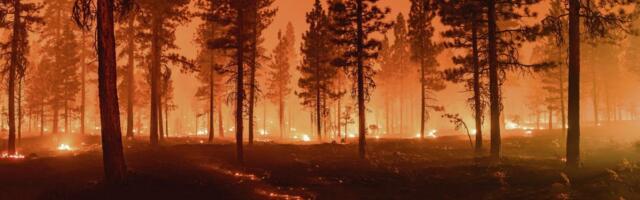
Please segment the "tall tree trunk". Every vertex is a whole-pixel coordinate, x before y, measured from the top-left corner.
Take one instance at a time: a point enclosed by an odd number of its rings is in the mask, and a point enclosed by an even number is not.
[[[474,115],[476,131],[475,138],[475,150],[477,153],[481,152],[483,147],[482,126],[482,121],[483,111],[481,99],[481,92],[480,81],[481,71],[479,61],[478,36],[478,31],[477,22],[474,20],[472,24],[472,33],[473,67],[473,79],[474,111]],[[472,17],[475,19],[475,16]]]
[[[496,17],[495,0],[488,0],[488,54],[489,66],[490,90],[491,132],[491,158],[495,161],[500,159],[501,142],[500,129],[500,93],[498,72],[497,51],[497,27],[496,23],[497,19]]]
[[[16,141],[15,98],[15,91],[17,75],[18,66],[19,68],[18,54],[20,38],[20,23],[21,4],[20,0],[13,0],[14,12],[13,33],[11,41],[11,59],[9,67],[8,82],[8,115],[9,121],[8,149],[8,153],[12,155],[16,153]]]
[[[169,136],[169,106],[168,101],[169,99],[168,95],[165,95],[164,108],[165,116],[164,114],[165,120],[165,127],[164,125],[165,131],[164,130],[165,135],[165,138],[168,138]]]
[[[163,98],[163,97],[165,94],[164,86],[166,81],[162,80],[160,80],[160,87],[161,85],[159,97],[160,96],[157,106],[158,118],[157,124],[158,128],[159,139],[162,140],[160,141],[164,140],[164,133],[163,122],[164,118],[163,113],[163,109],[162,108],[164,103]]]
[[[245,5],[238,5],[237,11],[236,21],[236,25],[238,26],[236,34],[236,46],[237,50],[236,55],[236,62],[237,66],[236,75],[236,109],[235,113],[236,133],[236,154],[238,162],[243,163],[243,111],[244,89],[244,55],[245,47],[244,49],[245,42],[244,33],[245,9],[241,6]],[[244,0],[240,1],[245,2]]]
[[[44,112],[44,104],[42,101],[40,107],[40,118],[39,116],[40,124],[40,136],[43,136],[44,134],[44,128],[45,124],[44,123],[45,119]]]
[[[68,103],[65,99],[64,106],[64,133],[66,134],[70,133],[68,125],[69,125],[68,122],[69,116],[68,118],[69,114],[69,108]]]
[[[338,97],[337,102],[337,114],[336,112],[337,120],[337,127],[336,125],[338,139],[341,140],[341,134],[342,136],[340,124],[341,106],[341,99],[342,98]],[[341,141],[344,143],[344,140]],[[343,133],[346,134],[346,132]]]
[[[214,97],[215,99],[214,90],[214,71],[213,60],[212,61],[211,60],[212,64],[210,71],[209,82],[209,118],[208,137],[209,135],[208,142],[212,144],[214,137],[214,111],[215,113],[214,106]],[[213,55],[211,58],[213,59]]]
[[[59,108],[53,108],[52,128],[52,133],[55,134],[59,133],[59,126],[58,128],[59,122]]]
[[[153,17],[151,24],[152,28],[151,45],[151,65],[150,69],[151,79],[151,88],[150,119],[150,141],[151,145],[157,145],[159,142],[159,129],[159,102],[160,100],[159,81],[161,73],[160,69],[161,61],[162,46],[160,43],[161,19],[158,19],[158,17]]]
[[[321,112],[321,92],[320,79],[316,78],[316,85],[315,90],[316,88],[316,95],[315,93],[316,99],[316,122],[317,126],[316,127],[318,139],[318,141],[322,141],[322,130],[321,119],[322,121]],[[320,77],[320,68],[319,70],[320,63],[318,63],[316,58],[315,67],[315,73],[316,77]]]
[[[218,116],[218,127],[219,137],[224,138],[224,132],[222,110],[222,106],[221,99],[219,99],[217,100],[218,110],[217,108]]]
[[[421,76],[420,80],[421,96],[421,107],[420,112],[421,110],[420,119],[420,139],[424,139],[425,126],[426,120],[426,89],[427,89],[425,77],[425,64],[424,59],[419,59],[421,60],[420,67],[420,72]],[[421,48],[424,49],[424,47]]]
[[[359,157],[364,159],[366,155],[365,149],[366,141],[366,123],[365,114],[366,110],[365,106],[364,73],[364,36],[365,38],[363,27],[363,0],[357,0],[357,39],[357,91],[358,108],[359,132]]]
[[[135,34],[132,30],[128,36],[129,41],[128,42],[129,49],[127,49],[128,58],[126,79],[128,84],[127,87],[127,100],[126,98],[127,104],[127,127],[126,138],[133,138],[134,134],[133,130],[134,122],[133,117],[134,119],[133,109],[134,105],[135,85],[135,42],[134,38]],[[128,27],[133,29],[134,25],[134,21],[135,17],[132,15],[128,22]]]
[[[23,90],[23,79],[21,76],[18,80],[18,89],[17,108],[17,113],[18,111],[17,117],[18,115],[17,124],[17,133],[18,145],[21,141],[22,137],[22,128],[23,112],[22,108]]]
[[[284,139],[285,131],[285,112],[284,103],[284,99],[280,98],[279,100],[278,111],[279,124],[280,134],[281,139]]]
[[[551,130],[553,129],[553,111],[550,107],[549,109],[548,124],[548,129]]]
[[[83,47],[81,49],[80,57],[81,57],[80,61],[81,75],[81,92],[80,113],[80,130],[81,136],[85,134],[86,109],[86,58],[86,54],[84,46],[86,42],[86,38],[85,31],[82,31],[81,37],[81,42]]]
[[[595,69],[593,69],[592,72],[592,95],[593,103],[594,121],[594,125],[597,126],[599,125],[599,115],[598,96],[597,83],[597,79]]]
[[[101,129],[105,178],[108,183],[118,183],[124,180],[126,173],[126,165],[122,148],[121,134],[119,114],[119,109],[117,93],[117,75],[115,36],[114,31],[113,8],[114,8],[113,1],[107,0],[97,0],[97,19],[98,59],[99,63],[98,70],[99,101],[100,105]]]
[[[570,168],[575,168],[579,167],[580,157],[580,89],[580,13],[579,15],[580,7],[580,0],[569,0],[569,73],[568,112],[568,126],[566,152],[567,166]]]
[[[250,84],[249,93],[248,122],[248,141],[249,145],[253,145],[254,135],[254,127],[255,123],[254,120],[255,104],[256,96],[255,98],[256,88],[256,78],[255,76],[257,64],[256,56],[257,52],[257,47],[254,40],[252,50],[252,60],[250,68],[249,77]]]

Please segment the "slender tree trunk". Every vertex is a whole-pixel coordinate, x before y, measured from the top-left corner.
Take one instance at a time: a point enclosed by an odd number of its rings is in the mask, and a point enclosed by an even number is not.
[[[165,94],[165,89],[164,91],[166,81],[165,81],[163,77],[161,81],[160,79],[160,84],[161,88],[160,89],[159,100],[157,105],[158,119],[157,124],[158,128],[159,138],[161,141],[164,140],[164,133],[163,122],[164,118],[163,113],[163,109],[162,108],[164,103],[163,98],[163,97]]]
[[[21,141],[22,137],[22,121],[23,117],[22,104],[23,92],[23,78],[19,78],[18,83],[18,89],[17,108],[17,113],[18,111],[17,117],[18,115],[17,124],[17,129],[18,145]]]
[[[236,109],[235,116],[236,130],[236,154],[238,162],[243,163],[243,111],[244,89],[244,54],[245,48],[244,27],[245,15],[243,6],[240,2],[237,8],[236,25],[238,26],[236,36],[236,49],[237,47],[236,58],[237,69],[236,72]],[[245,2],[244,0],[240,1]]]
[[[496,161],[500,159],[501,142],[500,129],[500,93],[498,72],[497,51],[497,39],[496,37],[497,33],[495,0],[488,0],[488,57],[489,63],[490,93],[491,129],[491,158]]]
[[[128,42],[129,49],[127,49],[127,54],[128,59],[126,79],[128,84],[127,87],[127,127],[126,138],[133,138],[134,134],[133,130],[134,122],[133,117],[134,119],[133,109],[134,105],[135,85],[135,42],[134,38],[135,34],[132,30],[128,36],[129,41]],[[135,17],[132,15],[128,22],[128,28],[133,29],[134,25],[134,21]]]
[[[365,151],[366,139],[366,123],[365,114],[366,110],[365,105],[364,83],[365,79],[364,74],[364,36],[365,38],[363,27],[363,0],[357,0],[357,39],[357,91],[358,108],[359,132],[359,157],[363,159],[366,157]]]
[[[421,111],[420,118],[421,116],[420,123],[420,139],[424,139],[425,126],[426,120],[426,89],[427,89],[425,77],[425,64],[424,59],[420,59],[421,61],[420,66],[421,64],[420,70],[421,78],[420,78],[421,98]],[[424,49],[424,47],[421,48]]]
[[[164,107],[165,116],[164,114],[165,120],[165,127],[164,125],[165,131],[165,138],[168,138],[169,136],[169,102],[168,104],[169,98],[166,94],[165,96]]]
[[[218,99],[218,110],[217,108],[218,114],[218,127],[219,137],[224,138],[224,132],[222,110],[222,106],[221,99]]]
[[[159,84],[161,59],[162,46],[160,43],[161,20],[154,16],[151,23],[152,28],[151,45],[151,65],[150,69],[151,79],[151,88],[150,119],[150,141],[151,145],[158,145],[159,141],[158,129],[159,115],[158,111],[160,98]]]
[[[215,99],[214,90],[214,70],[213,61],[212,59],[212,65],[210,70],[209,83],[209,125],[208,136],[209,134],[208,142],[212,144],[214,137],[214,111],[215,113],[214,106],[214,97]],[[213,55],[211,58],[213,59]]]
[[[98,74],[99,98],[100,108],[103,155],[105,178],[108,183],[119,183],[123,181],[126,175],[126,165],[122,148],[117,89],[116,51],[115,40],[113,14],[113,1],[105,0],[97,0],[97,19],[98,59],[99,63]]]
[[[592,95],[593,103],[594,121],[594,125],[597,126],[599,125],[599,115],[598,96],[597,83],[597,79],[595,69],[593,69],[592,72]]]
[[[52,123],[53,121],[52,128],[52,133],[55,134],[59,133],[59,126],[58,128],[59,122],[59,108],[53,108],[53,114]]]
[[[318,141],[322,141],[322,130],[321,119],[322,121],[321,112],[321,92],[320,79],[316,79],[316,88],[315,86],[316,92],[316,121],[317,125],[316,127],[318,139]],[[315,67],[315,71],[316,77],[320,77],[320,71],[319,67],[320,63],[319,63],[316,58]]]
[[[553,110],[551,109],[549,109],[548,124],[548,129],[551,130],[553,129]]]
[[[285,119],[284,99],[280,98],[279,101],[279,107],[278,105],[279,112],[278,110],[279,125],[281,137],[282,139],[284,138],[285,130],[284,121],[285,121],[284,117]]]
[[[81,49],[80,55],[81,81],[81,89],[80,116],[80,131],[81,135],[85,135],[86,102],[86,54],[84,46],[86,42],[86,38],[85,31],[82,31],[81,38],[81,43],[83,47]]]
[[[338,97],[337,104],[337,115],[336,113],[337,119],[337,125],[336,127],[338,132],[337,133],[338,139],[341,139],[341,134],[342,136],[340,124],[341,107],[341,99],[342,98]],[[346,134],[346,133],[347,132],[343,133]],[[344,143],[344,140],[343,141]]]
[[[11,41],[11,59],[8,72],[8,89],[7,87],[8,95],[8,115],[9,121],[8,149],[8,153],[12,155],[16,153],[16,140],[15,99],[15,92],[18,66],[19,64],[18,57],[18,53],[20,38],[20,23],[21,4],[20,0],[13,0],[14,12],[13,33]]]
[[[474,106],[474,115],[476,131],[475,138],[475,149],[477,153],[481,152],[483,147],[482,127],[482,123],[483,109],[482,107],[480,86],[481,82],[480,81],[481,71],[479,61],[478,38],[478,31],[477,22],[474,20],[472,24],[472,37],[473,59],[473,65],[474,69],[473,76],[473,84]],[[475,19],[475,16],[472,17]]]
[[[568,115],[568,126],[566,152],[567,166],[570,168],[575,168],[579,167],[580,157],[580,76],[580,13],[579,15],[580,7],[580,0],[569,0],[569,70]]]
[[[44,123],[45,119],[44,112],[44,103],[42,102],[40,106],[41,107],[40,110],[40,136],[43,136],[44,134],[44,128],[45,124]]]

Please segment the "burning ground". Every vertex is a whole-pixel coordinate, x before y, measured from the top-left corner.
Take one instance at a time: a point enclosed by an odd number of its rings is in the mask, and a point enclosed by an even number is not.
[[[564,172],[562,136],[557,132],[535,130],[528,134],[523,131],[508,131],[503,143],[505,156],[500,164],[491,163],[484,157],[475,157],[464,136],[447,136],[421,141],[417,139],[372,139],[368,141],[368,157],[365,161],[357,158],[357,146],[350,144],[290,144],[258,143],[247,148],[245,164],[235,162],[235,146],[227,141],[215,141],[216,144],[200,144],[200,138],[171,138],[161,147],[151,148],[142,140],[130,140],[125,142],[125,151],[131,174],[127,184],[119,188],[106,188],[101,184],[102,164],[98,137],[88,137],[63,140],[50,137],[24,140],[21,147],[34,151],[22,152],[25,158],[3,158],[0,163],[0,199],[221,199],[360,199],[365,198],[398,199],[617,199],[640,199],[640,169],[637,164],[640,148],[638,139],[627,136],[634,125],[620,124],[585,130],[583,145],[583,168],[577,172]]]

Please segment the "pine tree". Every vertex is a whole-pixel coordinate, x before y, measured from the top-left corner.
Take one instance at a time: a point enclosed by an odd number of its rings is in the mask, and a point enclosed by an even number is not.
[[[439,4],[439,13],[442,23],[450,27],[450,30],[445,31],[442,35],[446,38],[444,44],[446,48],[455,49],[461,49],[468,53],[462,55],[453,57],[452,60],[458,67],[444,71],[447,79],[448,80],[457,83],[464,83],[468,91],[472,91],[472,96],[468,99],[468,103],[473,111],[476,132],[475,137],[475,149],[478,153],[482,151],[483,143],[482,125],[484,121],[484,115],[488,100],[486,76],[487,67],[486,54],[482,52],[486,49],[486,33],[485,16],[481,14],[484,6],[481,1],[451,1],[453,2]]]
[[[96,21],[97,42],[99,89],[102,144],[103,148],[103,159],[105,174],[105,179],[108,184],[118,184],[123,182],[126,176],[126,165],[122,148],[118,101],[117,92],[117,78],[116,51],[114,27],[114,12],[125,14],[127,10],[131,9],[132,2],[128,0],[111,1],[105,0],[98,0],[94,6],[92,0],[76,0],[73,9],[73,18],[76,23],[85,30],[89,28],[93,21]],[[118,10],[115,9],[118,4]],[[95,13],[93,8],[96,8]]]
[[[210,19],[215,16],[216,12],[220,11],[221,2],[217,0],[203,0],[197,2],[197,6],[200,8],[200,12],[196,13],[204,22],[198,29],[196,41],[200,46],[196,62],[199,69],[198,78],[203,85],[199,87],[196,95],[200,100],[207,101],[208,107],[208,126],[209,142],[213,142],[214,134],[214,117],[216,106],[220,114],[222,108],[220,107],[221,103],[215,103],[220,101],[222,94],[226,91],[223,85],[224,77],[219,71],[226,60],[224,53],[218,49],[212,49],[208,47],[209,42],[217,39],[221,36],[224,26]],[[223,135],[223,130],[220,130],[218,134],[221,136]],[[223,129],[221,123],[219,129]],[[219,118],[223,117],[219,114]]]
[[[42,6],[34,3],[24,3],[18,0],[0,2],[9,8],[3,11],[12,17],[10,21],[6,19],[5,23],[9,24],[11,32],[8,43],[1,44],[0,48],[9,54],[7,61],[7,67],[1,71],[7,73],[7,87],[8,95],[7,99],[9,131],[8,140],[8,154],[16,154],[16,96],[16,85],[23,80],[27,69],[28,62],[26,58],[29,52],[29,30],[42,21],[38,15]],[[20,99],[18,99],[18,124],[21,118]],[[17,96],[21,97],[21,86]],[[20,130],[17,130],[18,134],[21,135]]]
[[[632,7],[638,4],[634,1],[602,0],[597,2],[591,1],[583,2],[579,0],[569,0],[568,7],[568,14],[566,11],[557,17],[549,16],[545,19],[546,24],[552,25],[566,16],[568,19],[568,85],[568,112],[567,119],[568,123],[566,152],[567,162],[567,166],[574,169],[579,167],[580,161],[580,71],[581,68],[580,63],[581,40],[583,37],[588,39],[609,38],[615,38],[618,33],[630,30],[629,26],[631,26],[635,14],[625,11],[625,7]],[[581,32],[587,33],[581,37]],[[580,27],[584,25],[583,31]],[[554,26],[551,26],[552,31]]]
[[[260,62],[264,57],[263,53],[264,51],[261,46],[263,42],[262,33],[272,22],[277,10],[271,7],[274,1],[275,0],[251,0],[251,4],[249,8],[250,12],[250,23],[249,25],[251,33],[249,40],[251,44],[249,52],[250,57],[249,62],[249,77],[248,84],[249,88],[248,105],[248,139],[249,145],[252,145],[254,140],[254,115],[255,105],[258,97],[257,93],[259,89],[257,82],[257,70],[261,66]]]
[[[379,40],[369,37],[373,34],[384,32],[392,25],[383,21],[385,17],[390,11],[389,9],[381,9],[376,4],[378,0],[346,0],[333,2],[330,6],[331,12],[335,13],[331,28],[335,35],[334,42],[346,49],[341,56],[333,61],[332,63],[338,66],[344,67],[349,75],[355,80],[355,88],[351,90],[357,97],[358,106],[359,154],[360,158],[365,158],[366,128],[366,121],[365,116],[366,108],[365,103],[370,97],[370,93],[376,85],[373,80],[374,72],[371,67],[371,62],[377,58],[381,44]]]
[[[337,68],[330,64],[333,58],[331,42],[328,17],[325,12],[320,1],[316,0],[313,9],[307,15],[307,23],[309,26],[309,30],[303,34],[303,41],[301,49],[303,57],[302,62],[298,68],[302,76],[298,81],[298,85],[301,90],[295,93],[302,101],[301,105],[314,109],[318,140],[322,140],[322,122],[328,115],[329,109],[326,104],[323,104],[322,100],[327,98],[334,99],[339,98],[339,94],[334,88],[337,72]]]
[[[175,53],[169,51],[177,48],[175,44],[175,30],[178,25],[188,22],[190,14],[188,8],[190,0],[165,0],[161,1],[153,0],[141,0],[137,2],[141,10],[140,17],[143,22],[144,34],[150,41],[150,51],[149,55],[150,61],[150,84],[151,88],[150,119],[150,141],[152,145],[157,145],[162,136],[161,102],[162,95],[161,86],[162,66],[170,62],[181,64],[184,70],[194,69],[191,61]]]
[[[418,62],[420,66],[420,76],[419,80],[421,84],[421,107],[420,138],[424,139],[425,124],[429,116],[427,108],[435,108],[435,105],[430,105],[425,101],[434,99],[428,95],[432,96],[435,91],[443,90],[445,86],[443,81],[440,77],[437,69],[438,63],[436,58],[443,48],[432,40],[435,30],[433,24],[433,20],[436,16],[436,3],[425,0],[412,0],[411,11],[409,15],[409,28],[408,35],[411,43],[412,59]]]
[[[289,85],[291,80],[291,74],[289,73],[291,56],[290,58],[290,50],[288,46],[292,38],[285,37],[279,31],[278,36],[278,43],[273,52],[273,62],[268,66],[269,71],[267,72],[268,80],[268,90],[266,96],[270,101],[278,107],[278,115],[280,135],[282,139],[284,136],[284,124],[285,102],[287,95],[291,94],[291,89]]]

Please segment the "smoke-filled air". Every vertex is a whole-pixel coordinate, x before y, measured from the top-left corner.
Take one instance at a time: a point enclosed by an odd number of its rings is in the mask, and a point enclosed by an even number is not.
[[[0,199],[358,199],[640,199],[640,1],[636,0],[0,0]]]

